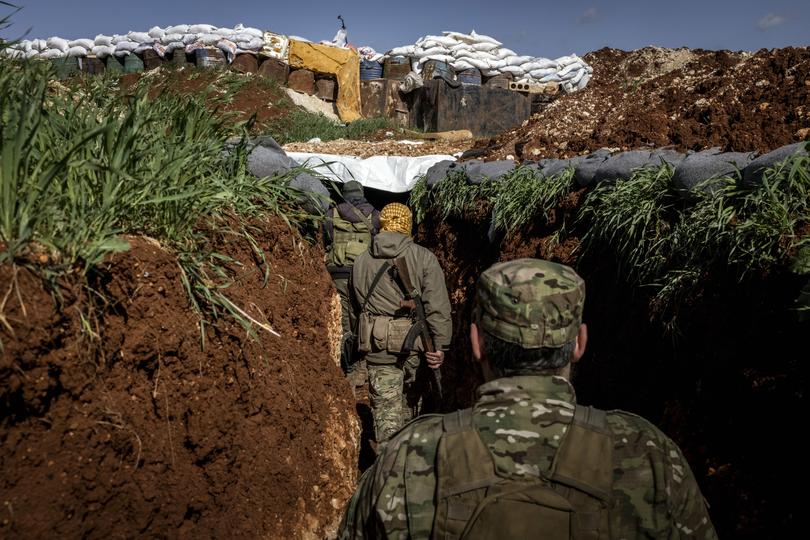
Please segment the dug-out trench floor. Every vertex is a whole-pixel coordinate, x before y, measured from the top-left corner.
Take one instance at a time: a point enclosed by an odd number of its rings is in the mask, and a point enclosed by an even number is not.
[[[252,223],[252,234],[266,257],[266,268],[246,240],[226,233],[211,233],[215,250],[235,260],[226,267],[235,283],[221,292],[235,305],[280,334],[280,338],[260,330],[260,341],[252,340],[232,317],[222,314],[201,329],[185,291],[176,257],[149,238],[130,237],[131,250],[114,256],[92,272],[86,285],[68,278],[59,281],[54,292],[32,270],[7,264],[0,266],[0,297],[5,325],[0,325],[3,348],[0,365],[0,468],[0,538],[78,537],[95,538],[150,536],[193,538],[251,537],[320,538],[335,530],[343,504],[355,486],[357,471],[358,426],[351,393],[334,359],[339,308],[319,249],[303,241],[278,218]]]

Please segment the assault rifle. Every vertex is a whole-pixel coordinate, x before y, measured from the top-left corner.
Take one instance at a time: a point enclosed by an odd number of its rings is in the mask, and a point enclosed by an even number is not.
[[[398,278],[406,293],[408,298],[400,301],[400,307],[412,310],[416,316],[415,323],[406,336],[403,349],[412,350],[417,337],[420,337],[426,352],[435,352],[435,346],[429,332],[425,311],[420,292],[413,284],[404,258],[397,258],[394,263]],[[442,399],[441,374],[438,368],[432,368],[434,391],[440,403]]]

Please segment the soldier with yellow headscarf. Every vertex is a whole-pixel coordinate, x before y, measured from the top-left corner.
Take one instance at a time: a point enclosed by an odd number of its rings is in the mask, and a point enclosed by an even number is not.
[[[383,208],[380,214],[381,232],[375,237],[369,250],[358,257],[353,268],[351,286],[354,298],[358,351],[365,356],[369,382],[369,390],[377,442],[386,440],[419,412],[421,392],[417,377],[423,355],[428,368],[439,368],[451,341],[452,327],[450,304],[443,272],[435,256],[427,249],[414,243],[411,238],[412,214],[408,207],[399,203],[392,203]],[[405,264],[412,283],[423,303],[429,333],[433,340],[436,352],[425,352],[419,339],[409,348],[406,338],[414,325],[414,317],[411,310],[401,304],[409,295],[393,263]]]

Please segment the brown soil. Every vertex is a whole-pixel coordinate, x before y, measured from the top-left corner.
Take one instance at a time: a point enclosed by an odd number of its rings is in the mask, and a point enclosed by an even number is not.
[[[131,250],[111,258],[88,277],[88,287],[68,278],[57,283],[58,307],[44,281],[26,267],[0,265],[0,335],[4,348],[0,365],[1,422],[0,537],[253,537],[320,538],[336,527],[340,509],[356,483],[358,429],[351,392],[333,358],[328,332],[334,293],[319,250],[303,242],[278,219],[255,223],[252,231],[269,263],[267,285],[263,287],[264,269],[249,245],[223,231],[213,237],[216,250],[235,259],[228,269],[236,281],[222,292],[237,306],[281,334],[279,338],[261,330],[260,342],[248,337],[244,329],[226,314],[206,326],[204,350],[196,313],[189,307],[176,258],[150,238],[130,237]]]
[[[264,133],[278,121],[285,118],[295,110],[280,88],[256,74],[243,74],[228,72],[229,76],[244,78],[245,83],[238,91],[229,96],[224,105],[211,101],[212,107],[219,105],[217,111],[228,115],[236,121],[245,121],[255,114],[256,119],[252,129],[252,133]],[[177,68],[169,69],[160,68],[146,72],[123,75],[120,82],[121,91],[130,91],[142,78],[149,78],[151,87],[149,94],[152,98],[165,92],[181,95],[200,95],[207,92],[213,97],[221,97],[229,91],[220,83],[223,71],[191,68]]]
[[[759,51],[755,53],[649,48],[628,52],[607,48],[590,53],[584,57],[594,68],[593,79],[585,90],[564,96],[530,119],[528,123],[489,141],[488,158],[494,159],[512,155],[520,159],[562,158],[590,152],[603,147],[623,150],[652,146],[673,146],[680,150],[697,150],[717,146],[725,150],[767,152],[780,146],[810,138],[810,48],[790,48]]]

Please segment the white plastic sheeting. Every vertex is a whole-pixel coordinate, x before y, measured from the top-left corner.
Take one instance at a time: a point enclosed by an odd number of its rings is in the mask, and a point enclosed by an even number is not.
[[[364,159],[352,156],[298,152],[287,152],[288,156],[300,164],[307,166],[326,178],[334,181],[343,183],[353,180],[360,182],[363,186],[394,193],[403,193],[411,190],[420,176],[424,175],[431,166],[440,161],[455,160],[454,156],[444,155],[431,155],[415,157],[397,156],[375,156]]]

